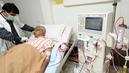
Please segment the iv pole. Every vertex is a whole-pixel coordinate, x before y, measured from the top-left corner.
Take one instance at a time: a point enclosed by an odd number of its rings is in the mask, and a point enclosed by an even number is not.
[[[113,0],[113,3],[112,6],[113,6],[113,14],[112,14],[112,29],[111,32],[113,32],[113,29],[115,26],[114,25],[115,25],[116,9],[117,8],[117,0]],[[114,45],[115,44],[115,41],[112,41]],[[111,52],[111,49],[109,50]],[[114,67],[116,71],[116,68]],[[112,62],[114,62],[113,60]],[[109,67],[111,66],[109,65]],[[109,71],[111,70],[109,69]],[[113,65],[114,66],[114,65]]]
[[[116,12],[117,4],[117,0],[114,0],[112,6],[113,4],[113,13],[112,17],[113,15],[112,20],[112,33],[113,31],[113,26],[116,27],[114,26],[115,22]],[[126,67],[127,63],[128,60],[125,60],[125,63],[123,67],[122,73],[127,73],[127,65]],[[128,50],[126,50],[126,56],[128,56]]]
[[[112,20],[112,33],[113,31],[113,27],[115,22],[116,10],[117,4],[117,0],[114,0],[112,6],[113,4],[113,13],[112,17],[113,15]]]

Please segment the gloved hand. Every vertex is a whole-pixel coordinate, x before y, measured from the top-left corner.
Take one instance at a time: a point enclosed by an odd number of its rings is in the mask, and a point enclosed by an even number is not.
[[[22,37],[21,40],[21,42],[27,42],[28,40],[28,38],[26,37]]]

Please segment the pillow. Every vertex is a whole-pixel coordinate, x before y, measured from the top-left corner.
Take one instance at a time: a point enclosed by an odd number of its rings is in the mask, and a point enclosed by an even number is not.
[[[46,29],[46,36],[51,39],[55,41],[60,41],[65,28],[65,25],[60,24],[62,25],[56,25],[52,24],[54,25],[44,25],[44,26]]]

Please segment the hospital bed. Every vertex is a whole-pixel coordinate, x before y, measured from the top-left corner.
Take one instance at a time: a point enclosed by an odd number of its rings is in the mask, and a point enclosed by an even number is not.
[[[63,43],[67,43],[68,45],[71,36],[72,28],[69,26],[67,26],[62,24],[60,25],[45,25],[47,32],[46,31],[47,34],[46,35],[50,38],[54,40],[55,45],[52,50],[51,57],[48,65],[45,71],[45,73],[60,73],[60,72],[62,69],[62,67],[67,59],[72,50],[74,46],[74,42],[73,44],[66,53],[66,51],[59,51],[59,46]],[[55,32],[52,32],[53,31]]]
[[[50,60],[48,66],[47,65],[44,69],[43,67],[44,63],[42,62],[44,61],[46,56],[45,55],[41,55],[38,51],[37,49],[30,45],[24,44],[17,45],[9,49],[5,55],[0,55],[0,71],[3,73],[43,73],[38,71],[44,71],[45,68],[45,73],[59,73],[61,70],[63,65],[67,59],[72,50],[74,46],[73,44],[67,52],[65,51],[59,51],[59,46],[63,43],[67,43],[68,45],[71,36],[72,28],[70,26],[62,25],[56,25],[52,24],[54,25],[44,25],[46,29],[46,35],[53,40],[55,45],[52,49]]]

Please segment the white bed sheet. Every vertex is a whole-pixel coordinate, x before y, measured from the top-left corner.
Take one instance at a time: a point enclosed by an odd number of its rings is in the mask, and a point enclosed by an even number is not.
[[[48,65],[45,71],[45,73],[56,73],[57,68],[59,65],[62,58],[62,55],[61,57],[59,50],[58,52],[58,48],[60,44],[61,43],[56,43],[56,44],[52,51],[50,60]],[[63,53],[62,52],[62,54],[63,54]]]
[[[71,26],[70,28],[68,25],[63,33],[62,37],[60,42],[55,42],[55,46],[54,46],[52,51],[50,60],[48,65],[45,71],[45,73],[56,73],[57,69],[60,64],[61,61],[63,60],[65,52],[59,52],[58,47],[59,49],[59,47],[63,42],[68,43],[70,39],[72,30]]]

